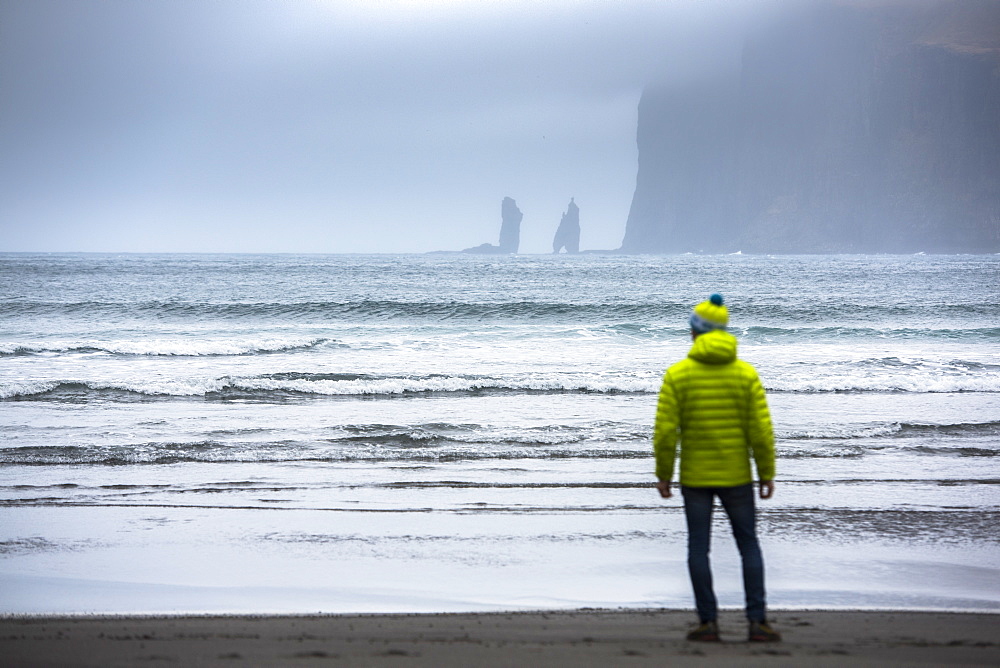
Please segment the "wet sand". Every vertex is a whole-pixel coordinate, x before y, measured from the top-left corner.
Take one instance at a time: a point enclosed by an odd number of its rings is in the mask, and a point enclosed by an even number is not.
[[[739,666],[915,666],[1000,665],[1000,614],[931,612],[849,611],[777,611],[770,614],[774,626],[785,635],[783,643],[747,644],[745,623],[739,612],[725,612],[720,620],[723,643],[691,643],[683,639],[692,622],[692,612],[671,610],[580,610],[576,611],[446,614],[263,616],[188,616],[132,617],[110,616],[40,617],[0,617],[0,665],[6,666],[323,666],[649,666],[658,665]]]

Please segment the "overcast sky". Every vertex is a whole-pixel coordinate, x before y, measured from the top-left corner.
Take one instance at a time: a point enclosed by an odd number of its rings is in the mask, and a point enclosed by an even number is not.
[[[582,249],[617,248],[621,242],[636,177],[636,110],[643,86],[654,79],[693,77],[738,60],[741,27],[766,13],[764,2],[695,0],[622,1],[309,0],[0,0],[0,251],[271,252],[420,252],[498,242],[501,198],[513,196],[522,211],[521,252],[550,252],[553,233],[572,195],[581,209]]]

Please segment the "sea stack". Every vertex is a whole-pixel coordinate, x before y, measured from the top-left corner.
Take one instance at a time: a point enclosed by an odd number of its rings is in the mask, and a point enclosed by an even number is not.
[[[519,246],[519,235],[520,225],[523,215],[517,206],[515,200],[509,197],[505,197],[502,202],[501,212],[502,218],[502,222],[499,240],[499,253],[517,253]]]
[[[553,241],[553,253],[558,254],[562,248],[565,248],[567,253],[574,254],[579,253],[580,235],[579,210],[572,197],[567,210],[562,216]]]
[[[499,246],[485,243],[475,247],[464,249],[464,253],[483,254],[517,254],[519,246],[519,237],[520,225],[523,215],[517,206],[515,200],[506,196],[502,201],[501,210],[502,221],[499,240]]]

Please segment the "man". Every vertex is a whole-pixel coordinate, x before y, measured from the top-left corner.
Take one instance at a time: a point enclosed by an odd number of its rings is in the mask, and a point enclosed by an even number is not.
[[[780,642],[780,635],[771,628],[766,619],[763,559],[756,535],[753,481],[750,458],[754,460],[760,483],[760,499],[769,499],[773,495],[775,467],[774,436],[765,394],[754,367],[736,357],[737,341],[727,330],[728,312],[721,295],[715,294],[695,307],[689,319],[693,344],[686,359],[671,366],[665,373],[657,407],[653,439],[659,493],[664,499],[673,496],[671,487],[678,441],[680,445],[680,482],[688,531],[688,564],[700,625],[687,636],[689,640],[718,641],[717,602],[713,589],[709,553],[713,499],[718,496],[728,516],[741,556],[750,642]]]

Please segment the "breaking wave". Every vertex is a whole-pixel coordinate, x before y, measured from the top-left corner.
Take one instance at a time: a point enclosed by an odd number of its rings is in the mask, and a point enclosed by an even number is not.
[[[485,375],[451,375],[439,374],[399,376],[368,374],[277,373],[255,376],[227,376],[212,378],[147,379],[122,381],[66,380],[8,381],[0,384],[0,399],[110,399],[188,397],[219,399],[280,400],[295,397],[356,397],[365,396],[398,397],[413,395],[449,393],[541,393],[656,394],[661,384],[660,374],[528,373],[495,376]],[[900,374],[870,377],[830,376],[766,379],[766,387],[769,392],[818,393],[836,392],[911,393],[1000,392],[1000,374],[940,376],[935,374]]]
[[[23,317],[64,317],[103,320],[182,321],[241,320],[293,322],[304,323],[414,321],[468,321],[580,322],[621,324],[675,323],[682,327],[690,308],[689,302],[676,300],[611,302],[519,300],[515,301],[403,300],[224,302],[206,302],[173,300],[56,302],[14,299],[4,303],[8,315]],[[948,338],[993,337],[1000,335],[1000,326],[982,326],[995,316],[995,307],[988,304],[919,304],[883,307],[879,312],[890,324],[881,328],[858,318],[869,312],[869,304],[841,302],[805,309],[780,303],[759,303],[749,300],[740,305],[739,317],[731,323],[736,331],[755,336],[786,336],[836,338],[855,336],[902,338],[925,336]],[[897,326],[901,317],[912,323],[928,322],[926,327]]]
[[[236,337],[229,339],[210,340],[164,339],[145,339],[138,341],[58,343],[48,345],[34,344],[0,343],[0,356],[17,356],[76,353],[104,354],[130,356],[236,356],[308,350],[330,344],[341,345],[327,338],[288,339],[270,338],[243,339]]]
[[[35,465],[97,464],[102,465],[161,464],[185,463],[336,462],[439,463],[458,461],[530,459],[651,459],[649,427],[625,422],[599,421],[587,424],[509,427],[477,424],[432,423],[409,425],[377,424],[341,425],[320,438],[305,440],[277,440],[247,441],[244,433],[216,433],[216,437],[183,441],[169,440],[114,444],[30,445],[0,448],[0,464]],[[993,442],[1000,434],[1000,421],[945,425],[911,424],[886,425],[881,431],[862,427],[849,432],[825,431],[804,435],[778,433],[778,459],[815,459],[860,458],[875,452],[894,450],[911,454],[994,459],[1000,456],[1000,447]]]
[[[154,397],[193,397],[274,400],[284,397],[309,395],[337,397],[376,396],[399,396],[433,393],[523,392],[555,393],[650,393],[659,390],[659,377],[641,378],[627,377],[611,379],[600,376],[581,377],[556,374],[528,374],[514,378],[437,375],[399,377],[358,374],[312,374],[282,373],[268,376],[244,377],[228,377],[200,380],[149,380],[122,382],[67,381],[13,382],[0,386],[0,399],[82,397],[89,395],[111,398],[115,395],[130,394]]]
[[[143,464],[157,465],[200,462],[205,463],[309,462],[316,463],[378,462],[395,463],[409,462],[422,463],[439,463],[472,460],[559,459],[645,459],[652,456],[646,449],[625,449],[491,444],[487,447],[473,447],[462,444],[432,448],[410,448],[391,443],[322,448],[275,444],[269,447],[257,445],[242,447],[210,441],[189,443],[144,444],[135,446],[98,447],[80,446],[28,447],[0,449],[0,464],[51,465],[95,464],[113,466]]]

